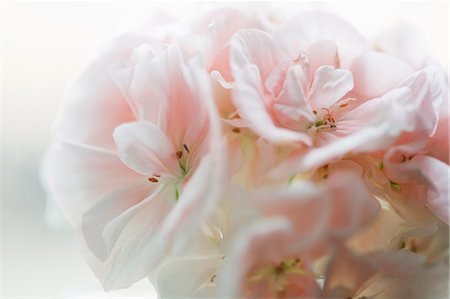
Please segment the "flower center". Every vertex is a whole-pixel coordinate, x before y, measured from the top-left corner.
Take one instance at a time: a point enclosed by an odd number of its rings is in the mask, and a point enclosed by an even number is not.
[[[176,154],[179,164],[180,168],[182,172],[182,178],[184,178],[188,172],[188,165],[187,161],[188,156],[190,153],[189,147],[185,144],[182,145],[182,150],[177,151]],[[185,152],[186,152],[186,154],[182,154]]]
[[[313,113],[316,117],[316,121],[308,129],[314,128],[315,132],[327,130],[327,131],[337,129],[337,119],[342,113],[344,109],[348,106],[350,102],[357,100],[354,98],[343,98],[331,106],[327,108],[324,107],[319,110],[313,110]]]
[[[288,287],[289,283],[289,275],[309,275],[302,265],[301,259],[297,258],[295,259],[291,259],[284,261],[279,264],[257,268],[253,275],[250,278],[250,282],[259,284],[259,283],[263,282],[267,283],[270,288],[276,293],[277,297],[282,297],[282,296]]]
[[[188,155],[190,154],[190,150],[188,146],[186,144],[182,144],[182,149],[177,151],[176,150],[175,155],[178,161],[180,169],[181,169],[181,176],[180,180],[182,180],[187,174],[189,170],[188,163]],[[159,174],[154,174],[150,177],[146,179],[152,183],[159,183],[161,175]]]
[[[319,111],[313,110],[313,114],[316,116],[316,120],[314,124],[311,124],[310,128],[314,127],[316,131],[320,131],[334,129],[337,127],[336,124],[336,119],[333,111],[327,108],[323,108]]]
[[[322,129],[327,127],[330,128],[336,128],[336,121],[332,111],[331,113],[328,108],[322,108],[321,111],[322,111],[321,116],[318,121],[316,121],[315,125],[317,128],[322,127]],[[314,114],[317,115],[317,111],[313,111]]]

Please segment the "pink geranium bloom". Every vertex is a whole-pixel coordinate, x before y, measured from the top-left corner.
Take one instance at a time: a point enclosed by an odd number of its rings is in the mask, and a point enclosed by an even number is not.
[[[425,79],[425,73],[418,73],[414,80],[417,98],[422,98],[422,105],[416,110],[418,115],[419,123],[415,131],[402,134],[393,146],[378,156],[372,166],[365,166],[371,169],[372,177],[369,181],[375,181],[373,192],[377,193],[381,198],[385,198],[396,208],[406,207],[404,205],[414,206],[417,211],[421,209],[425,214],[429,211],[442,221],[448,224],[449,220],[449,193],[448,182],[450,171],[448,163],[448,151],[446,147],[448,143],[448,117],[444,115],[442,119],[438,122],[439,117],[438,110],[433,108],[429,103],[433,103],[432,99],[441,97],[446,90],[437,86],[430,88],[419,88]],[[427,113],[430,109],[434,113]]]
[[[245,230],[238,232],[226,253],[223,270],[218,273],[219,287],[223,296],[230,297],[272,298],[285,297],[317,298],[319,291],[316,274],[313,269],[315,261],[326,254],[334,246],[356,232],[371,220],[378,211],[378,202],[367,193],[358,176],[340,172],[340,175],[331,175],[322,187],[307,183],[295,183],[287,188],[261,189],[252,200],[262,213],[261,218],[250,223]],[[347,186],[351,180],[353,187],[351,191]]]
[[[200,229],[203,219],[212,209],[222,190],[226,163],[225,147],[221,139],[218,118],[215,114],[208,76],[198,56],[185,61],[182,52],[175,46],[167,48],[156,45],[139,47],[132,53],[132,64],[112,71],[127,100],[120,103],[127,110],[117,110],[118,117],[111,122],[110,126],[117,126],[114,130],[114,143],[108,142],[106,147],[94,140],[93,145],[64,141],[57,143],[49,155],[47,174],[53,195],[65,207],[67,199],[65,195],[69,190],[85,202],[74,211],[77,215],[72,219],[81,227],[84,240],[90,252],[88,256],[91,265],[106,289],[125,287],[148,274],[164,255],[185,246],[189,237]]]
[[[368,51],[364,41],[349,25],[333,17],[327,18],[319,13],[316,24],[311,14],[295,22],[288,22],[270,34],[256,30],[245,30],[236,34],[232,41],[232,64],[235,81],[233,96],[239,115],[254,132],[271,142],[280,144],[295,143],[313,148],[297,163],[288,162],[298,169],[308,169],[349,153],[374,151],[388,147],[404,132],[416,130],[425,125],[436,126],[436,115],[442,97],[429,98],[425,90],[434,88],[437,83],[432,68],[413,75],[413,69],[397,58],[387,54]],[[299,30],[295,37],[292,32],[295,27]],[[348,49],[348,44],[361,46]]]
[[[448,118],[447,77],[422,51],[415,52],[396,43],[399,35],[381,38],[375,49],[347,23],[339,18],[325,13],[302,13],[285,22],[274,14],[225,9],[210,12],[180,25],[160,17],[162,24],[147,34],[126,34],[108,43],[94,55],[68,90],[66,101],[55,125],[56,140],[49,151],[43,172],[48,191],[77,230],[86,260],[106,290],[124,288],[143,278],[148,278],[162,298],[313,298],[320,299],[405,298],[438,298],[443,295],[448,273],[441,262],[448,254],[449,193]]]
[[[383,164],[385,168],[385,172],[388,182],[387,187],[392,198],[400,197],[407,202],[429,210],[438,218],[448,224],[450,220],[448,207],[450,203],[448,182],[449,182],[450,166],[435,158],[418,153],[411,153],[405,154],[399,146],[389,151],[385,156]]]
[[[320,292],[309,260],[289,249],[297,242],[293,232],[293,228],[288,221],[281,219],[272,219],[262,221],[248,228],[238,236],[235,242],[233,251],[225,257],[226,261],[223,270],[218,277],[220,295],[232,298],[240,297],[247,298],[259,298],[296,297],[313,298]]]

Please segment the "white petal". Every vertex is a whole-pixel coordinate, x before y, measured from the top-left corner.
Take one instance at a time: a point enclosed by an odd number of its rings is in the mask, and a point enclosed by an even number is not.
[[[234,73],[240,69],[246,68],[249,64],[256,66],[259,71],[262,82],[267,78],[274,68],[283,58],[287,58],[282,51],[282,49],[277,46],[272,36],[269,34],[259,30],[251,29],[246,30],[242,30],[235,34],[231,42],[231,65]]]
[[[353,89],[353,79],[352,74],[350,71],[343,69],[336,69],[331,66],[321,66],[316,71],[313,83],[309,92],[308,99],[310,104],[317,111],[323,108],[329,108],[344,96],[348,92]]]
[[[162,265],[157,273],[156,283],[155,288],[157,289],[159,298],[186,298],[194,295],[204,284],[211,283],[211,280],[216,273],[219,264],[222,256],[203,256],[179,259],[174,259]]]
[[[372,51],[366,53],[355,60],[351,68],[351,72],[353,73],[355,85],[354,92],[361,97],[368,98],[374,98],[380,96],[394,88],[408,76],[413,73],[413,69],[401,60],[391,55],[379,52]]]
[[[64,104],[55,123],[54,128],[58,137],[76,143],[82,143],[106,148],[111,150],[115,148],[112,133],[115,127],[122,123],[133,121],[137,118],[126,99],[110,76],[110,68],[114,65],[122,63],[128,60],[132,48],[149,40],[142,36],[127,34],[109,40],[95,51],[85,68],[70,85],[65,93]]]
[[[43,183],[50,197],[55,200],[62,212],[74,226],[78,225],[81,221],[81,215],[87,210],[96,204],[104,196],[121,188],[138,184],[146,184],[146,179],[123,164],[116,154],[105,150],[89,146],[65,142],[59,142],[52,145],[48,151],[44,160],[42,170],[42,177]]]
[[[116,128],[114,132],[114,138],[118,147],[121,160],[132,169],[141,174],[149,176],[156,174],[176,175],[179,171],[176,155],[176,151],[164,133],[154,125],[150,123],[141,121],[137,122],[124,124]]]
[[[287,51],[292,59],[296,59],[301,52],[308,53],[308,49],[317,42],[327,40],[332,41],[336,43],[342,67],[348,68],[356,57],[360,55],[369,48],[368,42],[348,23],[342,19],[332,14],[321,12],[308,12],[295,15],[288,21],[279,26],[275,31],[274,35],[281,47]]]
[[[151,191],[151,184],[143,184],[141,183],[123,187],[104,196],[91,208],[83,214],[82,229],[86,244],[91,252],[103,261],[107,258],[119,235],[124,226],[122,226],[112,235],[108,236],[104,236],[103,232],[108,223],[112,221],[122,213],[138,204],[148,196]]]
[[[172,212],[169,216],[165,225],[162,230],[162,234],[165,242],[172,246],[173,250],[178,253],[185,247],[192,235],[197,233],[201,224],[212,211],[220,197],[226,185],[227,169],[227,158],[224,145],[219,143],[215,149],[201,160],[194,173],[182,190],[177,204]]]
[[[102,283],[105,290],[109,290],[129,287],[133,283],[147,276],[158,264],[166,253],[166,249],[160,238],[159,232],[163,223],[170,212],[175,202],[175,189],[167,187],[158,192],[154,193],[115,218],[106,225],[103,234],[108,239],[115,240],[113,248],[111,248],[108,258],[105,262],[101,263],[95,260],[88,260],[92,269]]]

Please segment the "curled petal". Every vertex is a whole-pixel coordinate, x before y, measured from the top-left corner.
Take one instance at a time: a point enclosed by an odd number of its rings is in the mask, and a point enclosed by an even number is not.
[[[287,58],[284,54],[281,48],[278,47],[273,37],[269,34],[259,30],[253,29],[239,31],[233,38],[231,42],[231,58],[233,73],[234,73],[250,64],[256,66],[259,71],[259,75],[263,83],[277,64],[284,59]]]
[[[161,243],[161,239],[159,233],[165,219],[172,209],[175,199],[175,191],[171,188],[166,187],[154,193],[139,203],[131,207],[116,217],[110,220],[104,228],[102,235],[105,241],[113,241],[113,243],[106,245],[113,245],[109,250],[107,258],[103,262],[88,256],[88,263],[101,282],[105,290],[109,290],[129,287],[133,283],[147,276],[150,271],[160,262],[166,251],[165,245]]]
[[[321,66],[316,70],[314,80],[308,95],[309,100],[311,104],[317,110],[330,107],[343,97],[346,94],[353,89],[353,79],[352,74],[350,71],[343,69],[336,69],[331,66]]]
[[[121,125],[114,131],[114,135],[121,159],[124,163],[137,172],[148,176],[165,174],[170,175],[178,174],[179,168],[177,160],[175,155],[176,151],[164,133],[154,125],[144,121],[131,123]]]
[[[296,142],[302,142],[306,144],[311,144],[311,139],[307,134],[293,131],[276,126],[268,111],[268,109],[264,101],[264,96],[261,89],[261,84],[258,73],[258,69],[252,65],[248,65],[236,75],[236,80],[240,82],[235,86],[234,93],[234,101],[239,110],[239,114],[243,119],[247,121],[251,129],[263,137],[273,142],[279,143]]]

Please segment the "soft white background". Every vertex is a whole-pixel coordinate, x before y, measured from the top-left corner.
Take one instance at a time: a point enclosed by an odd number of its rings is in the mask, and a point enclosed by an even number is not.
[[[50,218],[50,226],[44,221],[45,197],[39,182],[38,173],[40,160],[51,139],[51,124],[61,104],[66,83],[81,69],[84,60],[99,41],[147,19],[151,13],[163,8],[170,14],[181,17],[194,14],[203,9],[224,4],[216,3],[164,2],[2,2],[1,29],[2,43],[2,90],[2,214],[1,279],[2,287],[0,298],[35,297],[39,298],[58,297],[85,293],[91,296],[112,296],[102,294],[96,280],[82,260],[72,233],[58,224],[58,218]],[[424,2],[357,2],[331,3],[281,2],[268,4],[271,9],[283,8],[288,10],[319,9],[333,11],[345,18],[370,39],[379,32],[394,26],[400,22],[408,22],[417,29],[436,58],[448,69],[448,2]],[[114,296],[154,296],[152,289],[144,282],[129,290],[115,293]],[[261,3],[247,3],[246,7],[261,6]]]

